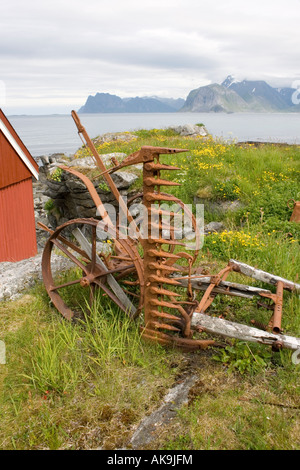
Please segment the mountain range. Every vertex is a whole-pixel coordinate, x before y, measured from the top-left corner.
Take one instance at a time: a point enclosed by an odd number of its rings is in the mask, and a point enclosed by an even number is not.
[[[149,97],[119,98],[121,97],[107,93],[98,93],[94,96],[89,96],[84,106],[79,109],[78,113],[152,113],[175,112],[182,108],[185,103],[185,100],[180,98],[176,99],[171,98]]]
[[[275,88],[271,86],[262,80],[249,80],[237,81],[230,75],[220,84],[212,84],[195,89],[190,91],[186,99],[161,98],[156,96],[148,97],[122,98],[108,93],[98,93],[94,96],[89,96],[86,101],[85,105],[79,109],[78,113],[129,113],[198,112],[223,112],[227,113],[238,112],[300,112],[300,104],[298,104],[297,90],[291,87]]]

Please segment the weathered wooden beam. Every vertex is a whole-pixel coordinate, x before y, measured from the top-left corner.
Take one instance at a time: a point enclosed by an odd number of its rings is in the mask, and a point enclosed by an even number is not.
[[[232,267],[234,271],[255,279],[262,282],[270,284],[276,286],[279,281],[283,282],[284,288],[295,292],[300,294],[300,284],[295,283],[289,280],[283,278],[252,267],[244,263],[232,259],[228,262]]]
[[[223,336],[237,339],[243,341],[253,342],[272,346],[277,349],[281,347],[295,351],[300,350],[300,338],[291,337],[286,335],[270,333],[262,330],[233,322],[216,317],[212,317],[202,313],[194,312],[191,321],[191,326],[196,327],[200,327],[210,333]]]

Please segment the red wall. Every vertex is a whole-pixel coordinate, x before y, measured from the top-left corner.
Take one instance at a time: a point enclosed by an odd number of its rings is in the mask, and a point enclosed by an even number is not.
[[[36,234],[35,228],[34,207],[32,189],[32,178],[30,173],[30,177],[25,180],[0,189],[0,262],[5,261],[18,261],[29,258],[37,254]]]
[[[0,131],[0,189],[28,178],[32,176],[29,170],[15,151],[4,135]]]
[[[3,134],[0,131],[0,189],[2,188],[26,179],[32,176],[30,171]],[[10,135],[12,136],[26,156],[31,164],[38,173],[38,166],[26,147],[0,108],[0,120],[2,121]]]

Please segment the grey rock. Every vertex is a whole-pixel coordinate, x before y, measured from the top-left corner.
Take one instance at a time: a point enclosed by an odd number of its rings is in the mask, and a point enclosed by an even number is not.
[[[82,158],[76,158],[70,161],[67,165],[67,166],[72,167],[85,168],[90,169],[97,168],[97,166],[94,159],[90,156]],[[101,154],[99,155],[101,159],[105,166],[107,166],[111,165],[112,159],[113,158],[117,159],[120,163],[127,155],[124,153],[119,152],[115,152],[113,153],[105,154]]]
[[[49,156],[49,162],[52,163],[63,163],[69,158],[62,153],[56,153]]]
[[[80,206],[80,207],[89,209],[91,208],[95,208],[95,204],[93,200],[90,198],[80,199],[74,198],[74,203],[76,206]]]
[[[120,189],[129,188],[138,178],[138,176],[128,172],[120,171],[113,174],[112,173],[112,178],[118,189]]]
[[[220,232],[226,228],[222,222],[211,222],[205,226],[204,229],[204,233],[206,234],[216,232]]]
[[[88,157],[74,159],[66,166],[73,167],[83,168],[87,168],[91,169],[96,168],[96,165],[94,160],[92,157],[88,156]]]
[[[65,185],[69,191],[70,192],[78,192],[87,191],[87,189],[84,183],[78,178],[72,175],[69,175],[65,177]]]
[[[42,280],[41,261],[42,254],[39,254],[34,257],[17,262],[6,262],[0,263],[0,301],[10,300],[14,300],[21,296],[25,289],[32,287],[38,281]],[[69,259],[64,256],[59,256],[53,253],[52,258],[52,267],[53,273],[72,267],[73,263]]]
[[[206,126],[199,126],[195,124],[185,124],[187,125],[177,126],[173,126],[169,128],[173,130],[177,133],[183,136],[201,136],[205,137],[208,136],[208,132],[205,127]]]
[[[243,204],[238,200],[230,201],[210,201],[209,199],[205,198],[200,198],[196,195],[194,198],[194,204],[203,204],[204,206],[204,211],[207,211],[213,214],[223,214],[228,211],[236,211],[242,208]]]
[[[57,181],[49,179],[46,184],[47,184],[47,187],[51,190],[55,192],[53,193],[59,193],[66,192],[66,187],[62,181]]]
[[[91,208],[89,209],[85,207],[81,206],[77,206],[76,209],[77,215],[74,217],[72,216],[71,218],[77,218],[75,217],[84,218],[92,218],[96,216],[96,208]]]
[[[101,154],[100,156],[105,165],[107,165],[111,163],[112,159],[113,158],[119,161],[120,162],[124,160],[127,156],[127,154],[125,153],[119,152],[115,152],[113,153],[105,154]]]
[[[49,163],[49,156],[40,156],[39,158],[41,163],[44,165],[48,165]]]

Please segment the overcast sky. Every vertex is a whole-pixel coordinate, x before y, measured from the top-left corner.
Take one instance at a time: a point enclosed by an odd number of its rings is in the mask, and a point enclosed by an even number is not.
[[[274,86],[292,86],[293,81],[300,80],[300,0],[252,0],[247,2],[239,0],[153,0],[149,1],[133,0],[0,0],[0,105],[7,114],[38,113],[68,113],[72,108],[77,109],[85,103],[87,96],[101,91],[124,97],[160,95],[167,97],[186,98],[190,90],[215,82],[220,83],[230,74],[239,79],[263,79]]]

